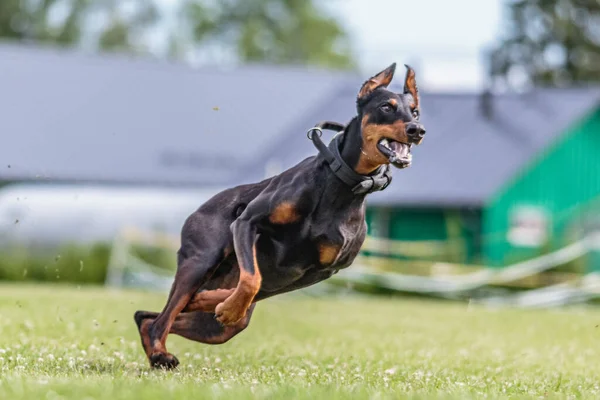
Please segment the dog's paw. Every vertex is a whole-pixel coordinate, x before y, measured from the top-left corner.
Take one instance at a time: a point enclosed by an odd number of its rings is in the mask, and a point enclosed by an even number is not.
[[[170,370],[176,368],[179,364],[178,359],[173,355],[169,353],[153,353],[150,357],[150,363],[152,368],[159,369],[163,369]]]
[[[217,305],[215,309],[215,317],[222,325],[227,326],[234,325],[242,319],[244,318],[246,312],[246,308],[236,307],[229,303],[224,302]]]

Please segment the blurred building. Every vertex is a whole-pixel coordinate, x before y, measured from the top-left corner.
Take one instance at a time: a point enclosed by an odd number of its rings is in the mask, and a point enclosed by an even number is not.
[[[61,235],[79,237],[78,232],[94,232],[94,220],[103,224],[90,239],[107,238],[124,223],[166,226],[168,231],[177,231],[186,216],[220,188],[259,180],[284,170],[317,151],[305,135],[307,129],[323,119],[347,122],[354,114],[356,93],[365,77],[314,70],[253,65],[227,70],[208,68],[195,69],[163,62],[2,45],[0,51],[3,72],[0,76],[0,105],[3,133],[0,149],[0,182],[7,187],[0,194],[0,232],[7,237],[61,239]],[[394,183],[383,192],[371,195],[368,200],[369,241],[365,244],[365,255],[403,260],[439,260],[467,264],[482,263],[500,266],[557,248],[596,228],[594,201],[600,197],[600,88],[541,89],[519,94],[422,93],[422,120],[428,131],[424,144],[413,149],[413,167],[394,173]],[[400,78],[394,84],[399,92],[402,83]]]
[[[7,189],[0,193],[0,234],[5,241],[9,239],[48,241],[109,239],[121,225],[159,226],[170,232],[178,233],[184,219],[217,190],[243,181],[247,171],[261,163],[261,178],[277,170],[277,164],[270,162],[271,156],[290,151],[289,147],[275,148],[274,143],[349,77],[327,72],[258,67],[223,70],[211,68],[194,69],[177,64],[117,56],[99,56],[64,50],[1,44],[0,102],[2,135],[0,150],[0,185]]]

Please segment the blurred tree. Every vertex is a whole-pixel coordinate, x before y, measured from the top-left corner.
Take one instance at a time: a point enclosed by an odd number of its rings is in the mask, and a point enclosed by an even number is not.
[[[224,45],[243,62],[262,62],[278,64],[306,64],[322,67],[346,69],[354,67],[354,63],[349,39],[346,33],[335,19],[326,15],[315,0],[225,0],[219,1],[185,0],[181,10],[188,25],[192,29],[194,39],[202,43],[216,42],[222,50]]]
[[[508,5],[508,14],[506,28],[507,35],[503,38],[499,46],[492,50],[488,59],[490,76],[494,80],[498,79],[509,84],[542,84],[555,86],[595,81],[600,81],[600,0],[511,0]]]
[[[172,4],[175,14],[159,13],[156,0],[0,0],[0,37],[20,41],[55,43],[64,46],[84,46],[104,50],[146,53],[155,42],[150,41],[162,33],[166,38],[165,57],[184,58],[195,50],[199,53],[216,48],[220,54],[227,54],[244,62],[256,62],[302,64],[336,68],[349,68],[354,66],[348,37],[338,23],[316,6],[316,0],[181,0]]]
[[[22,41],[52,43],[64,46],[76,46],[85,43],[94,47],[109,50],[145,51],[143,41],[135,41],[153,27],[158,18],[155,4],[149,0],[0,0],[0,38]]]

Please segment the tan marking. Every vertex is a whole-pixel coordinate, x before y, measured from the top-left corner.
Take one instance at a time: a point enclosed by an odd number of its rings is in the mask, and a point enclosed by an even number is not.
[[[243,285],[246,288],[253,298],[255,294],[259,291],[262,281],[262,277],[260,273],[256,253],[256,245],[253,245],[252,250],[253,254],[254,272],[253,274],[247,272],[245,268],[240,268],[240,280],[238,284],[238,288]],[[249,306],[251,302],[248,302],[248,306]]]
[[[369,116],[365,115],[361,121],[362,137],[362,147],[360,156],[355,171],[361,174],[368,174],[377,169],[380,165],[389,163],[389,160],[381,153],[377,147],[377,143],[383,138],[391,139],[399,142],[408,143],[408,138],[406,135],[404,122],[399,120],[391,124],[373,124],[369,123]]]
[[[274,224],[288,224],[296,222],[300,219],[300,217],[294,204],[290,202],[283,202],[274,209],[269,218],[270,222]]]
[[[175,320],[180,311],[184,309],[191,298],[192,297],[187,295],[181,297],[169,315],[168,322],[167,320],[166,327],[167,327],[161,337],[154,340],[153,345],[153,353],[161,353],[168,354],[166,347],[166,340],[169,333],[170,328]]]
[[[387,87],[391,82],[394,74],[395,68],[395,64],[392,65],[377,74],[364,83],[359,92],[358,96],[359,98],[364,97],[368,95],[376,89],[377,87],[382,86]]]
[[[233,293],[223,302],[217,305],[215,312],[219,321],[224,325],[230,326],[235,324],[245,317],[247,311],[261,287],[262,279],[259,268],[256,255],[256,247],[254,244],[252,250],[253,251],[254,273],[249,273],[240,263],[240,278],[238,284]]]
[[[398,103],[399,102],[395,99],[390,99],[389,101],[390,105],[394,107],[396,109],[397,109]]]
[[[336,260],[342,246],[337,245],[327,244],[320,244],[318,249],[319,251],[319,261],[321,265],[328,266],[333,264]]]
[[[415,72],[412,68],[408,67],[405,82],[404,90],[412,95],[414,102],[413,108],[419,108],[419,90],[416,81],[416,76]]]
[[[143,348],[148,358],[149,357],[150,357],[153,352],[153,350],[150,342],[150,338],[148,332],[149,325],[151,324],[153,320],[151,319],[147,319],[143,321],[142,322],[140,326],[140,335],[142,339],[142,342]]]
[[[209,312],[214,312],[217,305],[225,300],[234,293],[234,289],[216,289],[214,290],[204,291],[197,293],[186,307],[182,312],[192,312],[196,311]]]

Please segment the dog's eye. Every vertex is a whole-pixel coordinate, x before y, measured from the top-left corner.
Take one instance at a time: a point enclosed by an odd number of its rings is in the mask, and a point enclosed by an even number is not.
[[[388,113],[393,112],[393,107],[389,104],[383,104],[380,108],[384,113]]]
[[[412,114],[413,118],[418,119],[420,114],[419,115],[419,111],[418,109],[414,109],[412,112]]]

